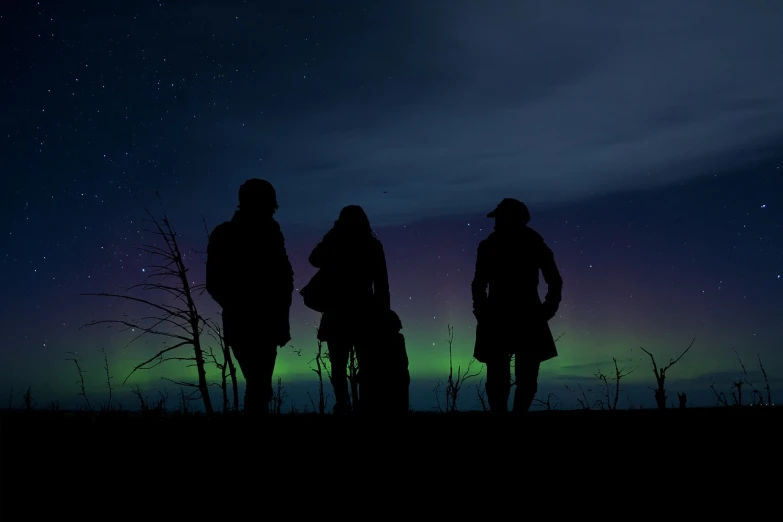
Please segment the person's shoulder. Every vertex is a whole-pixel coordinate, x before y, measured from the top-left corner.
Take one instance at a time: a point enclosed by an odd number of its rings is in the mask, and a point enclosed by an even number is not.
[[[543,236],[533,229],[529,227],[525,227],[526,239],[533,242],[540,243],[545,243]]]
[[[552,252],[541,234],[531,228],[526,227],[526,242],[531,248],[533,252],[536,252],[540,255],[545,256],[549,256]]]
[[[484,239],[479,242],[478,249],[481,250],[486,250],[490,248],[497,243],[499,238],[497,232],[493,231]]]
[[[376,237],[372,237],[370,240],[371,248],[372,248],[377,252],[383,252],[383,249],[384,250],[382,241]]]
[[[273,234],[282,236],[282,229],[278,221],[274,219],[272,219],[270,224],[269,225],[269,229]]]
[[[229,236],[233,229],[232,224],[229,220],[216,226],[211,233],[209,237],[209,241],[219,241]]]

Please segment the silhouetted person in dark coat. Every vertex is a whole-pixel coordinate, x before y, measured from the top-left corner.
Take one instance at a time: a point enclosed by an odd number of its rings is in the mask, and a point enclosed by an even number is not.
[[[217,226],[210,235],[208,249],[206,286],[209,293],[223,309],[224,340],[231,348],[246,381],[244,410],[246,415],[269,413],[268,404],[272,396],[272,379],[278,348],[286,345],[290,340],[289,314],[293,289],[293,271],[286,252],[284,238],[279,225],[273,216],[278,207],[275,190],[268,181],[253,178],[245,182],[239,189],[239,207],[232,219]]]
[[[495,231],[479,244],[474,279],[472,283],[473,312],[478,322],[474,357],[487,365],[486,391],[491,412],[508,412],[508,398],[510,391],[510,356],[515,355],[515,375],[516,387],[513,409],[515,413],[528,411],[536,394],[540,363],[558,355],[548,322],[557,313],[562,293],[562,281],[552,252],[539,234],[527,226],[530,216],[527,206],[515,199],[506,198],[487,216],[495,219]],[[549,288],[543,304],[538,295],[539,269]]]
[[[323,314],[318,333],[318,339],[327,343],[332,375],[332,383],[335,396],[335,414],[348,412],[349,398],[346,370],[351,349],[355,350],[357,363],[361,368],[363,352],[373,343],[373,327],[381,313],[390,309],[390,297],[386,262],[383,247],[372,231],[368,217],[360,206],[351,205],[343,208],[333,227],[311,253],[309,261],[312,266],[321,269],[328,283],[328,305]]]
[[[391,414],[404,414],[409,412],[409,387],[410,383],[409,364],[404,335],[400,332],[403,326],[399,317],[394,311],[389,310],[378,317],[377,334],[377,343],[363,354],[360,379],[361,412],[386,415]]]

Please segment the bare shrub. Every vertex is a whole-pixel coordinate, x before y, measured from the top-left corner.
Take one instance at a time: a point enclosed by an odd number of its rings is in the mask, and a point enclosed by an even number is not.
[[[665,409],[667,397],[665,387],[666,372],[678,362],[691,348],[695,341],[695,336],[694,338],[685,350],[675,359],[670,359],[669,364],[663,367],[658,368],[655,358],[652,353],[651,353],[642,347],[640,347],[651,359],[653,372],[656,378],[657,388],[649,388],[654,391],[655,399],[658,409]]]
[[[481,372],[471,373],[472,366],[475,361],[472,357],[464,371],[458,366],[455,373],[453,366],[453,326],[447,325],[448,335],[447,341],[449,349],[449,374],[446,383],[438,382],[434,390],[436,398],[438,410],[442,412],[451,413],[457,412],[457,401],[465,383],[471,379],[478,376]],[[444,397],[444,404],[441,403],[441,393]]]

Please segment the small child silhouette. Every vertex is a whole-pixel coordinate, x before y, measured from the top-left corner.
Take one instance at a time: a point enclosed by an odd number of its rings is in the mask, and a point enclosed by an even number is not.
[[[410,382],[409,365],[404,336],[401,332],[402,324],[398,315],[392,309],[383,312],[378,324],[379,344],[370,349],[365,360],[366,368],[362,369],[360,390],[362,410],[369,413],[384,414],[403,414],[409,412],[409,388]]]

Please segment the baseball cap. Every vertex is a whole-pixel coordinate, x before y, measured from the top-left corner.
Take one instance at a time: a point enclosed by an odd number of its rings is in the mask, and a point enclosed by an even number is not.
[[[505,198],[498,204],[494,210],[487,214],[487,218],[495,218],[500,216],[505,217],[514,217],[521,218],[526,222],[530,220],[530,214],[526,205],[517,199],[511,198]]]

